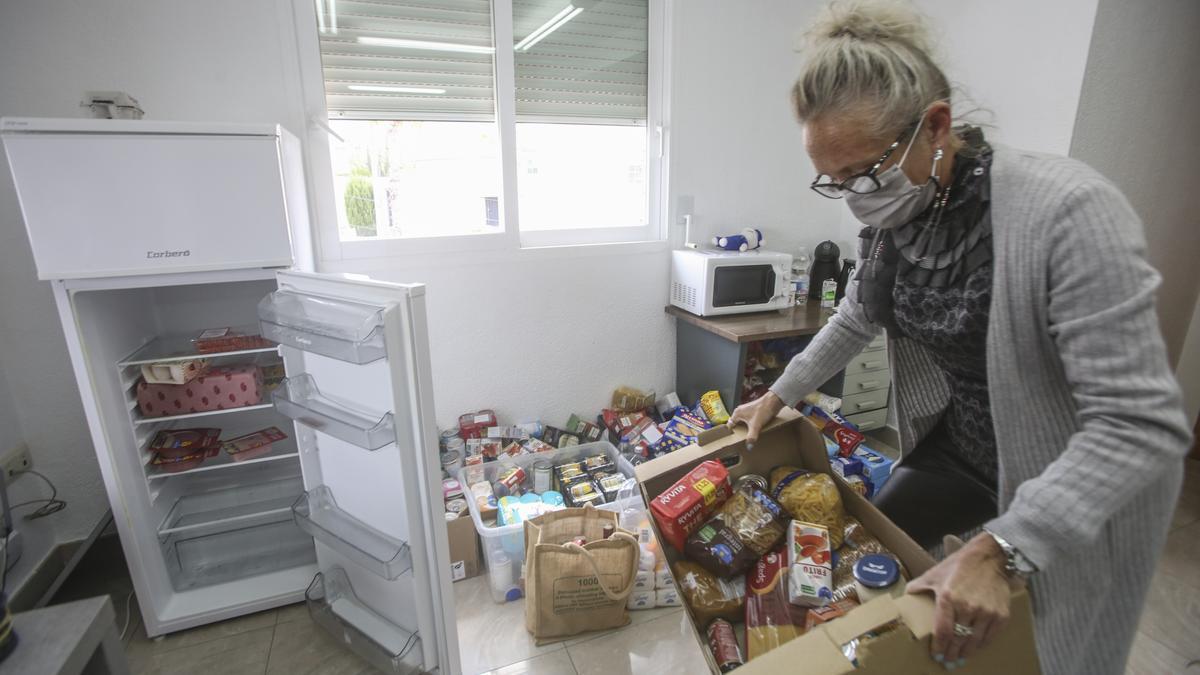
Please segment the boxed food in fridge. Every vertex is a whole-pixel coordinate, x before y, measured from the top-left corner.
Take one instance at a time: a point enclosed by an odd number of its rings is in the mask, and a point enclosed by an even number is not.
[[[140,379],[136,387],[136,395],[140,411],[145,417],[161,417],[258,405],[262,400],[262,375],[258,366],[251,364],[213,367],[187,384],[152,384]]]
[[[934,605],[929,595],[904,595],[900,597],[882,597],[852,609],[837,620],[824,623],[738,668],[746,675],[768,675],[792,671],[801,675],[896,675],[942,671],[941,666],[931,660],[929,646]],[[795,411],[786,410],[763,428],[752,452],[745,450],[745,429],[719,426],[700,435],[698,443],[634,467],[643,495],[649,504],[689,472],[705,461],[724,463],[732,480],[751,473],[766,476],[776,467],[789,465],[817,473],[832,475],[821,435]],[[990,646],[972,656],[968,671],[985,675],[1037,674],[1039,670],[1033,639],[1031,605],[1026,591],[1017,589],[1011,597],[1012,608],[1011,621]],[[874,506],[839,480],[834,481],[845,511],[884,545],[912,576],[921,575],[933,566],[934,560]],[[690,625],[698,641],[703,641],[707,625],[688,603],[685,588],[680,584]],[[667,545],[662,550],[674,572],[685,559],[682,552]],[[840,646],[854,642],[856,664],[845,657]],[[710,673],[720,673],[717,662],[706,654]],[[651,521],[661,539],[666,539],[657,517]],[[890,631],[877,630],[894,622],[898,628]],[[872,633],[870,640],[859,639]]]

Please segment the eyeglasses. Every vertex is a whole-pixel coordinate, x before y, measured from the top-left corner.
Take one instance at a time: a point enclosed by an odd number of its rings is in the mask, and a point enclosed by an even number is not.
[[[824,174],[818,174],[811,183],[810,188],[825,197],[833,199],[842,199],[847,191],[857,194],[868,194],[877,190],[881,187],[876,175],[881,167],[900,145],[914,127],[910,126],[903,131],[872,166],[865,171],[855,174],[844,180],[839,182]]]

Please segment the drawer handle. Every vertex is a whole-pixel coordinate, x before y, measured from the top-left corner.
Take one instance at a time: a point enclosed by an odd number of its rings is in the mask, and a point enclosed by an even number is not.
[[[868,390],[880,387],[882,382],[878,381],[865,381],[858,384],[858,385],[861,390]]]
[[[860,364],[864,370],[871,370],[881,368],[883,367],[883,362],[879,361],[864,361]]]
[[[866,401],[864,402],[859,402],[854,404],[857,410],[871,409],[875,409],[881,407],[879,403],[872,401]]]

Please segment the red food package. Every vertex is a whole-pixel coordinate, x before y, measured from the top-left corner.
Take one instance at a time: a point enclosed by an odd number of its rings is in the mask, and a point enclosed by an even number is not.
[[[786,563],[785,545],[761,557],[746,577],[746,592],[745,615],[747,655],[751,660],[805,633],[806,609],[793,605],[788,601],[787,584],[788,567]]]
[[[669,489],[651,500],[650,509],[664,538],[679,551],[683,552],[687,538],[705,522],[728,498],[731,493],[728,471],[718,460],[707,460],[700,464]]]
[[[819,608],[808,609],[804,627],[805,632],[821,624],[831,621],[848,613],[853,609],[859,605],[854,599],[847,598]]]
[[[493,410],[485,409],[477,412],[467,413],[460,416],[459,421],[460,437],[464,439],[479,438],[486,436],[486,429],[490,427],[498,426],[497,419]]]
[[[839,447],[838,451],[838,455],[842,457],[850,457],[865,439],[865,435],[830,419],[822,430],[823,434],[837,442]]]

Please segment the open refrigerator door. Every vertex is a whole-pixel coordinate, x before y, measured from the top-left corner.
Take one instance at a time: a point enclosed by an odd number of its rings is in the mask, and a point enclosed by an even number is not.
[[[312,618],[366,660],[386,672],[459,672],[459,661],[447,542],[441,495],[431,487],[439,484],[440,466],[432,449],[437,445],[423,285],[384,283],[357,277],[279,271],[278,290],[263,298],[258,310],[263,336],[280,343],[287,377],[273,394],[274,409],[294,421],[305,491],[291,507],[294,522],[316,542],[318,570],[305,595]]]

